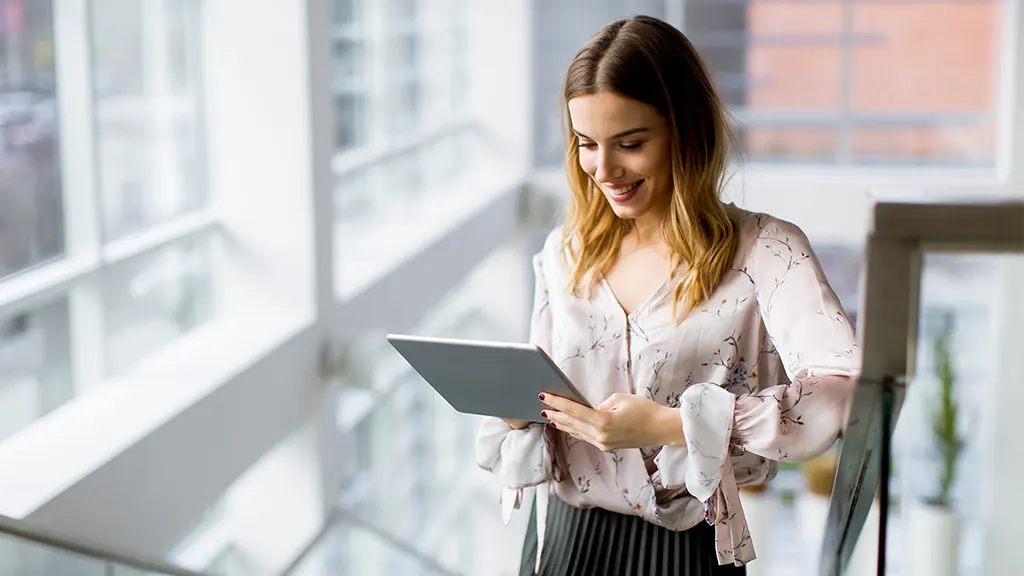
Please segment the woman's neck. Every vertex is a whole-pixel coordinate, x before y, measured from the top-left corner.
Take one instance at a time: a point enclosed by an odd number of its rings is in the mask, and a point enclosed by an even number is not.
[[[664,243],[664,239],[662,236],[662,216],[659,211],[652,210],[638,218],[634,219],[631,234],[638,247],[646,247],[655,246]]]

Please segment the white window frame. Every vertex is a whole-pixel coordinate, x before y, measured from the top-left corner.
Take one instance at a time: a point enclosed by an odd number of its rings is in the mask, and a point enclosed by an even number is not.
[[[346,268],[335,261],[333,193],[336,184],[330,54],[330,0],[281,3],[276,0],[204,0],[203,62],[209,207],[103,246],[97,209],[96,132],[91,95],[88,0],[54,0],[60,83],[62,147],[75,152],[62,154],[68,254],[61,260],[0,283],[0,316],[28,311],[72,293],[75,369],[82,381],[99,381],[103,319],[98,280],[107,268],[175,244],[209,238],[215,247],[216,318],[157,351],[121,376],[66,404],[0,445],[0,470],[18,470],[18,475],[0,475],[0,514],[139,554],[165,555],[238,477],[285,438],[314,420],[323,432],[319,482],[325,503],[335,496],[335,456],[345,440],[331,433],[336,370],[332,354],[358,331],[390,326],[411,328],[474,264],[513,235],[521,190],[514,177],[497,183],[494,197],[460,218],[346,303],[335,297],[335,267]],[[505,0],[477,10],[472,42],[485,48],[474,52],[473,75],[496,62],[518,71],[513,90],[494,84],[475,86],[467,107],[479,130],[493,130],[528,114],[527,52],[508,51],[506,41],[528,38],[529,9],[517,0]],[[514,138],[500,151],[525,178],[528,141]],[[279,543],[274,534],[264,531],[267,550]]]

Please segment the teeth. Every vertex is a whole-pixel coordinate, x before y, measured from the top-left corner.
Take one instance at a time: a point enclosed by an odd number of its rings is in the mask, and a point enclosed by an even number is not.
[[[638,186],[643,182],[642,180],[635,183],[628,188],[621,191],[613,191],[613,195],[620,196],[625,195],[633,191],[638,188]]]

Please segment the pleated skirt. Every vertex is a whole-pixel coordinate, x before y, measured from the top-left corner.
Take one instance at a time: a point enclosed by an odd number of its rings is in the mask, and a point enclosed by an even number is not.
[[[745,568],[732,565],[721,566],[717,563],[713,527],[704,522],[686,531],[675,532],[648,522],[639,517],[620,514],[598,508],[578,509],[552,495],[550,499],[539,576],[742,576],[746,574]],[[536,564],[537,544],[536,501],[524,543],[519,576],[532,576]]]

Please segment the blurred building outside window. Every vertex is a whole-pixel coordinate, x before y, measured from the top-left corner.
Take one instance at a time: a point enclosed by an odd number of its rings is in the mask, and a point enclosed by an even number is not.
[[[0,396],[7,417],[0,426],[0,441],[105,380],[118,375],[215,316],[212,243],[213,218],[208,214],[201,86],[200,0],[97,0],[84,4],[85,18],[50,0],[1,0],[0,5],[0,293],[26,294],[30,300],[0,298]],[[59,50],[82,55],[74,61],[58,67]],[[61,139],[72,125],[75,140]],[[62,173],[67,166],[75,167],[73,179]]]

